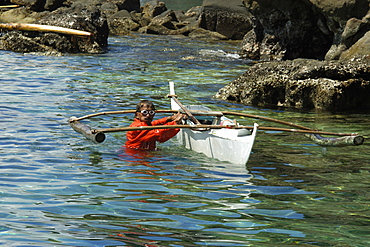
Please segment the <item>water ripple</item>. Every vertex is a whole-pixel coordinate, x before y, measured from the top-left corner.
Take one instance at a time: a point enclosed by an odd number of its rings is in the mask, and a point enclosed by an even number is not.
[[[214,43],[163,36],[138,35],[123,37],[110,37],[109,53],[96,55],[67,55],[59,57],[49,57],[0,51],[0,59],[7,62],[0,66],[2,74],[0,93],[0,194],[1,198],[0,243],[9,246],[249,246],[313,245],[332,246],[343,245],[367,246],[370,240],[367,228],[369,164],[367,146],[330,149],[324,154],[318,145],[312,145],[302,136],[260,131],[251,159],[247,165],[237,165],[216,161],[180,147],[174,140],[160,144],[160,151],[130,154],[120,147],[125,143],[125,133],[108,134],[104,144],[93,144],[71,129],[67,122],[70,116],[80,116],[95,112],[132,109],[138,100],[150,99],[161,109],[168,109],[168,80],[174,81],[183,104],[202,104],[216,110],[241,110],[249,113],[283,119],[287,114],[291,120],[298,123],[304,121],[311,126],[345,132],[352,128],[356,132],[367,131],[369,115],[335,115],[285,110],[262,109],[213,99],[214,92],[249,68],[248,61],[242,61],[235,54],[235,43],[224,42]],[[132,120],[132,114],[99,117],[82,121],[92,127],[108,127],[127,126]],[[242,124],[251,124],[251,119],[241,119]]]

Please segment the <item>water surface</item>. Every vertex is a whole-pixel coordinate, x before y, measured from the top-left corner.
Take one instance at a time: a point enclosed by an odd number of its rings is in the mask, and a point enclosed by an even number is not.
[[[109,53],[98,55],[70,55],[54,57],[0,51],[1,67],[0,110],[1,114],[0,129],[0,197],[0,243],[9,246],[296,246],[370,246],[369,217],[369,144],[357,147],[340,147],[323,149],[300,134],[259,131],[250,161],[243,166],[213,160],[183,148],[173,141],[160,144],[160,151],[131,154],[121,148],[126,139],[124,133],[109,134],[104,144],[93,144],[71,129],[67,123],[69,116],[80,116],[96,112],[132,109],[139,100],[151,99],[159,109],[169,109],[168,81],[174,81],[180,101],[184,104],[202,104],[214,110],[239,111],[276,118],[327,131],[369,133],[369,113],[328,113],[287,109],[258,108],[217,100],[212,97],[219,88],[236,78],[248,68],[249,62],[238,59],[236,43],[210,43],[177,37],[136,35],[125,37],[110,37]],[[83,121],[88,125],[100,128],[126,126],[132,121],[132,115],[110,115]],[[238,119],[242,124],[251,124],[255,121],[264,126],[274,125],[260,120]]]

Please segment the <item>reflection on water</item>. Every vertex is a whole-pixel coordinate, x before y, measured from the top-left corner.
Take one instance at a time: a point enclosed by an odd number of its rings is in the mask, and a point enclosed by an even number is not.
[[[261,109],[218,100],[211,98],[219,88],[235,78],[248,68],[248,63],[235,57],[235,43],[207,43],[176,37],[138,35],[110,38],[110,53],[98,55],[68,55],[61,57],[49,57],[0,51],[1,67],[0,110],[1,114],[0,159],[1,163],[0,190],[1,201],[0,242],[9,246],[233,246],[368,246],[370,241],[368,227],[369,213],[369,144],[357,147],[321,148],[302,135],[289,133],[260,131],[248,164],[236,165],[210,159],[202,155],[185,149],[173,141],[160,144],[160,151],[129,153],[121,147],[125,141],[125,133],[111,133],[103,144],[93,144],[71,129],[67,123],[70,116],[80,116],[96,112],[132,109],[140,99],[151,99],[159,109],[169,109],[168,80],[175,81],[177,95],[184,104],[202,104],[214,110],[240,111],[284,120],[327,131],[368,133],[369,114],[338,114],[277,109]],[[108,115],[82,121],[90,126],[101,128],[127,126],[132,120],[132,115]],[[271,126],[271,123],[243,118],[239,120],[244,125],[256,121],[262,126]]]

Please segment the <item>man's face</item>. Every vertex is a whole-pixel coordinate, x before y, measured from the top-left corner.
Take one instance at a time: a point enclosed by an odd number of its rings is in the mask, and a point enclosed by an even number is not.
[[[152,108],[147,106],[143,106],[139,112],[136,112],[136,118],[140,120],[141,121],[145,122],[149,125],[153,120],[155,113],[155,112]],[[153,114],[150,114],[151,113]]]

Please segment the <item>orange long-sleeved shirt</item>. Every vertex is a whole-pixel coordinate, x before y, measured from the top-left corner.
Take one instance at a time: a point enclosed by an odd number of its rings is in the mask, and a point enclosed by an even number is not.
[[[155,129],[153,130],[148,130],[128,131],[126,135],[127,139],[125,146],[129,148],[139,149],[144,150],[156,150],[156,142],[164,142],[175,136],[179,131],[181,129]],[[176,121],[167,122],[167,117],[160,119],[152,121],[151,125],[146,124],[148,123],[143,122],[138,119],[134,119],[134,122],[129,126],[132,127],[146,126],[167,125],[176,125]]]

